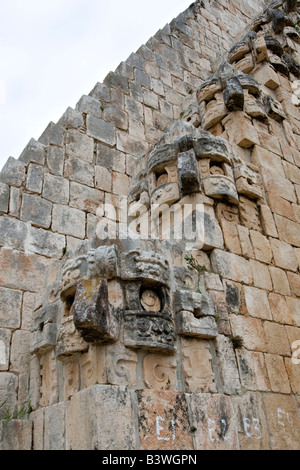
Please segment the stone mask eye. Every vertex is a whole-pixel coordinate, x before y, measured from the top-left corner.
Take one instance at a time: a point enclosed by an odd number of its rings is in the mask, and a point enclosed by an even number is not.
[[[142,291],[140,299],[142,307],[147,311],[158,312],[160,311],[162,306],[160,298],[156,291],[155,291],[151,289],[146,289]]]

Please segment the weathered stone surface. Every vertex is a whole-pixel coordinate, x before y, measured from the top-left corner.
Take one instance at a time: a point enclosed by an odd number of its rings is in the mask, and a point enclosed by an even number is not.
[[[250,350],[256,351],[267,352],[266,340],[262,322],[260,319],[251,317],[245,317],[241,316],[231,315],[230,318],[234,336],[239,336],[243,338],[244,347]]]
[[[28,168],[27,178],[26,189],[33,192],[41,194],[43,182],[44,169],[42,166],[31,163]]]
[[[44,165],[45,159],[45,145],[43,145],[43,143],[38,142],[34,139],[31,139],[28,144],[20,155],[19,160],[24,163],[27,164],[31,162],[37,163],[41,165]]]
[[[242,257],[236,255],[231,253],[221,251],[216,249],[212,252],[211,259],[212,265],[215,271],[221,276],[225,278],[233,280],[239,282],[243,282],[247,284],[252,284],[253,279],[249,262]]]
[[[72,236],[82,239],[85,237],[85,213],[80,210],[66,206],[54,204],[53,211],[53,216],[52,227],[53,231]]]
[[[289,394],[291,391],[287,372],[285,366],[283,357],[278,355],[270,354],[266,354],[265,359],[271,386],[272,391],[285,394]]]
[[[24,221],[30,222],[34,225],[47,229],[50,227],[51,223],[52,203],[40,197],[28,194],[24,194],[22,203],[20,219]]]
[[[25,250],[26,238],[28,234],[29,228],[27,224],[16,219],[6,217],[2,216],[0,219],[0,245],[12,248],[18,250]]]
[[[94,138],[99,141],[107,144],[111,146],[114,146],[116,142],[115,127],[114,125],[103,120],[90,115],[87,115],[87,131],[88,135]]]
[[[78,158],[85,162],[92,163],[94,155],[94,143],[93,139],[73,129],[69,129],[67,133],[66,140],[66,154],[70,157]]]
[[[65,129],[64,127],[59,125],[52,122],[49,123],[49,124],[38,140],[41,143],[46,146],[50,145],[63,146],[64,142],[64,135]]]
[[[86,114],[90,114],[98,118],[101,118],[103,113],[103,107],[98,99],[91,97],[93,96],[83,95],[80,99],[76,105],[76,110],[77,110],[82,113]]]
[[[21,186],[25,179],[25,165],[21,161],[17,160],[10,156],[6,163],[3,167],[0,173],[0,182],[2,183],[19,187]]]
[[[299,431],[300,427],[299,416],[296,402],[294,397],[280,394],[264,394],[264,402],[270,437],[271,449],[276,450],[299,450]]]
[[[286,242],[274,239],[270,239],[271,246],[274,258],[275,264],[277,267],[289,270],[296,271],[298,267],[298,263],[294,248],[287,243]]]
[[[9,367],[9,355],[10,347],[11,335],[11,331],[7,329],[1,328],[0,329],[0,371],[7,371]]]
[[[71,450],[132,450],[136,449],[136,438],[134,420],[130,394],[128,390],[123,388],[112,386],[96,385],[81,391],[71,398],[66,411],[66,435],[67,449]],[[94,409],[94,412],[86,414],[86,410]]]
[[[267,421],[263,401],[261,394],[255,393],[248,393],[241,397],[236,397],[231,400],[234,408],[237,422],[240,446],[241,450],[269,450],[269,434]]]
[[[212,365],[212,356],[210,350],[210,346],[208,341],[189,338],[191,339],[184,338],[182,341],[182,370],[185,387],[185,391],[189,393],[194,392],[207,392],[216,393],[216,388],[215,377]]]
[[[4,432],[4,437],[2,443],[0,440],[0,450],[13,451],[27,451],[32,450],[32,422],[25,420],[12,420],[7,426]],[[3,425],[1,423],[0,432]]]
[[[30,356],[30,352],[31,332],[19,330],[14,332],[12,336],[11,355],[11,370],[20,373],[24,372],[29,371]]]
[[[236,360],[235,353],[231,339],[223,335],[219,335],[216,339],[216,347],[218,355],[218,359],[219,371],[221,378],[222,385],[221,386],[221,390],[226,394],[230,395],[235,394],[239,394],[241,391],[241,387],[238,369]]]
[[[190,398],[192,417],[192,423],[195,429],[196,450],[222,450],[239,449],[237,429],[237,425],[233,409],[230,398],[224,395],[198,394],[192,394]]]
[[[272,316],[267,296],[266,291],[252,287],[246,286],[244,288],[246,306],[249,314],[251,316],[263,319],[272,320]]]
[[[64,163],[64,151],[61,147],[50,145],[47,150],[47,163],[49,170],[53,173],[57,175],[63,175]]]
[[[70,206],[91,213],[95,214],[100,204],[104,202],[104,195],[103,191],[100,191],[96,189],[85,186],[75,182],[71,182],[70,187]]]
[[[12,409],[15,405],[17,401],[17,395],[18,379],[16,375],[10,372],[1,372],[0,377],[0,401],[1,405],[4,401],[6,401],[5,405],[8,409]]]
[[[9,191],[9,187],[8,185],[4,183],[0,183],[0,212],[4,212],[6,213],[8,212],[9,200],[10,193]]]
[[[193,442],[190,430],[190,426],[187,401],[184,393],[173,391],[150,391],[137,391],[137,403],[139,427],[139,436],[141,444],[141,450],[189,450],[193,449]]]
[[[16,329],[20,327],[21,312],[22,298],[22,292],[15,290],[0,287],[0,326],[7,328]]]
[[[63,126],[67,128],[73,128],[77,129],[78,128],[83,127],[84,123],[82,113],[78,112],[78,111],[73,109],[70,107],[68,107],[64,114],[62,116],[59,120],[57,124]]]
[[[62,204],[67,204],[69,201],[69,181],[63,177],[51,175],[52,174],[46,174],[44,178],[43,192],[42,194],[43,198],[55,203]]]
[[[26,291],[37,292],[43,287],[46,271],[50,265],[51,261],[39,255],[30,255],[10,249],[2,248],[0,254],[0,265],[1,269],[0,280],[0,286],[6,286],[13,289],[22,289]],[[20,266],[22,269],[16,270],[16,266]]]
[[[94,170],[92,166],[91,166],[89,162],[83,161],[76,157],[70,157],[66,160],[64,172],[64,177],[71,180],[94,187]]]
[[[300,241],[299,237],[300,229],[300,224],[296,222],[291,221],[291,220],[276,214],[275,213],[274,217],[276,224],[278,230],[279,236],[281,240],[290,244],[293,246],[300,247]]]
[[[271,389],[266,366],[265,361],[264,354],[260,352],[247,351],[245,348],[237,350],[237,357],[242,386],[248,390],[257,391],[270,391]]]

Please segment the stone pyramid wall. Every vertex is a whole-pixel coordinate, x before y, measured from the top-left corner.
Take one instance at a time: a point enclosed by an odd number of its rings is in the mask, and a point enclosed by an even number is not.
[[[31,403],[32,411],[27,419],[11,421],[6,428],[2,448],[32,449],[211,449],[299,448],[299,401],[300,371],[295,352],[300,335],[299,262],[300,237],[299,114],[296,90],[299,74],[298,2],[273,2],[262,12],[265,2],[197,2],[146,43],[77,103],[76,110],[69,108],[56,124],[51,122],[38,141],[31,140],[18,160],[10,158],[0,174],[0,268],[0,400],[10,409]],[[129,196],[129,202],[156,201],[158,196],[170,205],[192,195],[198,192],[209,227],[202,249],[192,251],[199,265],[206,267],[199,294],[188,276],[188,261],[183,250],[179,255],[151,247],[107,249],[92,244],[102,215],[98,207],[105,203],[119,209],[121,197]],[[127,325],[128,310],[123,324],[118,312],[125,290],[128,303],[135,301],[123,283],[133,279],[133,291],[140,281],[134,267],[123,269],[125,254],[131,255],[135,250],[169,260],[171,287],[166,279],[156,291],[167,308],[164,319],[175,335],[171,341],[161,330],[160,339],[138,340]],[[104,317],[109,324],[87,327],[82,318],[93,303],[101,277],[101,298],[108,296]],[[153,275],[151,281],[141,283],[147,304],[150,288],[162,281]],[[169,290],[183,293],[169,302]],[[166,357],[166,340],[173,342]]]

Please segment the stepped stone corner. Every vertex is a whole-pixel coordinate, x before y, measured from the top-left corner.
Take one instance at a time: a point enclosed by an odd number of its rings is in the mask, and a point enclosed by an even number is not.
[[[31,139],[18,159],[10,157],[0,174],[0,450],[300,450],[300,5],[300,1],[226,0],[197,1],[125,60],[73,108],[68,108],[57,123],[50,123],[38,140]]]

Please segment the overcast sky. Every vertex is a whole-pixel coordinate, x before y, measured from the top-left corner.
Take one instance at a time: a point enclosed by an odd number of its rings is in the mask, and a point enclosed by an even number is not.
[[[1,9],[0,26],[0,170],[9,156],[18,157],[31,138],[38,139],[50,121],[57,122],[68,106],[74,107],[83,94],[88,94],[97,82],[101,82],[110,71],[114,71],[121,61],[125,60],[152,36],[191,4],[193,0],[113,0],[0,0]]]

